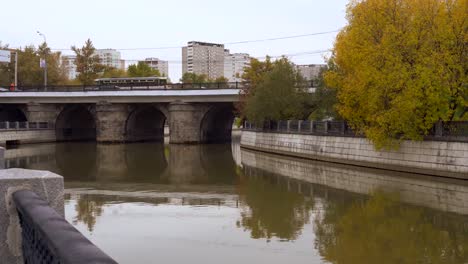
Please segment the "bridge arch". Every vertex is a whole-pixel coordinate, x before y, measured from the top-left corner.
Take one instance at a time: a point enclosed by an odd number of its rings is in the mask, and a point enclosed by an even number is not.
[[[232,127],[234,119],[234,106],[231,104],[222,104],[211,107],[202,118],[200,126],[200,139],[201,143],[223,143],[231,141]]]
[[[57,118],[55,126],[56,132],[57,141],[96,141],[96,123],[95,118],[89,106],[85,105],[71,105],[65,107],[60,113]]]
[[[128,117],[126,121],[125,128],[125,141],[130,142],[158,141],[164,141],[164,126],[167,118],[163,111],[157,108],[156,106],[149,105],[147,106],[142,106],[138,107],[131,112]]]
[[[28,121],[26,116],[24,112],[18,107],[14,105],[1,105],[0,108],[0,122],[26,122]]]

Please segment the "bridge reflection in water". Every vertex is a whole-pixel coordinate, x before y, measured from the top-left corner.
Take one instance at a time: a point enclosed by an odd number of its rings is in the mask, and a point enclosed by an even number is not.
[[[464,263],[468,261],[468,183],[421,176],[304,160],[242,150],[235,139],[233,145],[168,145],[147,143],[143,144],[99,145],[91,143],[71,143],[28,145],[6,151],[7,167],[20,167],[51,170],[65,176],[67,219],[101,248],[121,263],[150,263],[157,259],[161,262],[182,263],[188,262],[223,263],[253,262],[266,263],[444,263]],[[177,254],[182,248],[185,254]]]

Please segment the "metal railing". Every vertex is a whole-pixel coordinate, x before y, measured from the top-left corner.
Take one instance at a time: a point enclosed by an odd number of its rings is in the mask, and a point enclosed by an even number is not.
[[[323,136],[335,136],[358,137],[364,137],[364,135],[355,133],[346,121],[322,121],[287,120],[283,121],[271,121],[258,125],[245,121],[243,130],[250,131],[278,133],[305,134]],[[428,134],[423,137],[427,140],[447,141],[468,142],[468,121],[452,121],[448,122],[439,122],[430,130]]]
[[[26,190],[14,192],[13,197],[17,210],[22,231],[22,248],[24,263],[33,264],[41,264],[58,263],[62,264],[109,263],[117,263],[87,239],[75,228],[71,225],[42,199],[32,191]]]
[[[0,131],[5,130],[36,130],[49,129],[53,128],[53,124],[46,122],[12,122],[7,121],[3,122],[0,122]]]
[[[95,91],[118,91],[141,90],[205,90],[228,89],[241,89],[248,88],[250,84],[249,82],[206,82],[204,83],[176,83],[160,84],[156,85],[151,83],[147,84],[142,83],[132,84],[116,84],[94,85],[70,85],[48,86],[47,87],[41,86],[15,86],[17,87],[4,86],[4,88],[0,88],[0,94],[10,92],[72,92]],[[314,83],[311,81],[307,81],[296,85],[297,87],[306,88],[314,87]]]

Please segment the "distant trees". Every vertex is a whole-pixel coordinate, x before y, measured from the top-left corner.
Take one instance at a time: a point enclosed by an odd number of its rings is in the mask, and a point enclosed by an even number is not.
[[[161,76],[159,70],[151,68],[149,65],[144,62],[140,61],[135,65],[130,65],[127,70],[128,77],[150,77],[154,76],[158,77]]]
[[[40,58],[46,57],[46,59],[48,70],[48,85],[58,85],[66,83],[67,79],[65,70],[61,65],[60,60],[61,52],[52,52],[45,42],[36,49],[33,45],[27,46],[23,49],[17,50],[18,54],[18,84],[24,86],[42,86],[44,82],[44,70],[39,66]],[[5,86],[8,85],[14,81],[14,59],[12,63],[0,64],[0,84]],[[8,45],[2,45],[0,42],[0,48],[4,49],[8,48]]]
[[[103,78],[118,78],[127,77],[127,73],[125,70],[119,69],[112,67],[105,67],[103,72],[101,76]]]
[[[99,74],[102,73],[105,68],[100,62],[99,56],[95,54],[95,48],[92,43],[90,39],[88,39],[82,48],[78,48],[74,46],[70,48],[75,52],[76,56],[75,65],[76,63],[78,75],[77,78],[82,84],[87,85],[93,84],[95,79],[98,78]]]
[[[420,140],[430,130],[437,121],[468,120],[468,59],[468,21],[466,0],[363,0],[351,2],[347,10],[348,25],[338,34],[330,61],[336,66],[326,74],[326,84],[337,89],[339,102],[337,108],[340,115],[350,123],[354,130],[362,132],[379,147],[395,146],[402,139]]]
[[[194,73],[190,73],[186,72],[186,74],[185,72],[180,80],[183,83],[204,83],[209,81],[208,76],[204,74],[200,74],[200,75]]]

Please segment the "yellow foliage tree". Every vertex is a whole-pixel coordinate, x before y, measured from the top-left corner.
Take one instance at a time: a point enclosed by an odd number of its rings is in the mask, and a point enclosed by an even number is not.
[[[348,24],[337,36],[331,61],[335,66],[325,76],[326,84],[337,89],[339,102],[336,108],[341,116],[348,121],[355,130],[364,134],[373,141],[377,148],[395,146],[402,139],[421,140],[437,121],[468,120],[468,88],[467,84],[468,62],[468,0],[352,0],[347,9]]]

